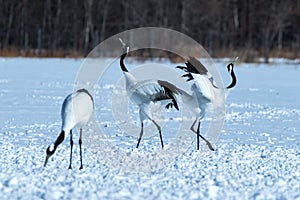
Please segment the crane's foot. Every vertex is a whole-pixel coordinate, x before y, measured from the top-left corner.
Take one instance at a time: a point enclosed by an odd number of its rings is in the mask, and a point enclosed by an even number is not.
[[[207,143],[208,146],[211,151],[215,151],[215,150],[210,143]]]

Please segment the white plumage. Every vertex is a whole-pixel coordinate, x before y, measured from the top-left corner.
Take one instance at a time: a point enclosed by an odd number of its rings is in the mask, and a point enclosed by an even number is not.
[[[53,144],[47,148],[46,153],[46,157],[44,165],[45,167],[49,158],[53,155],[57,148],[63,141],[67,136],[70,131],[70,144],[71,148],[70,157],[70,162],[69,169],[71,169],[72,155],[73,142],[72,135],[72,128],[76,127],[80,128],[79,147],[80,145],[80,158],[81,164],[80,169],[82,169],[82,153],[81,149],[82,139],[82,128],[89,120],[94,110],[94,105],[93,98],[90,94],[86,89],[80,89],[66,97],[62,105],[61,113],[62,123],[61,133]]]
[[[92,96],[89,94],[87,90],[83,89],[81,89],[67,96],[63,103],[61,112],[62,122],[62,130],[64,130],[68,133],[72,128],[76,126],[81,128],[87,123],[93,112],[93,108],[94,108]]]
[[[122,43],[124,48],[124,52],[121,57],[120,62],[120,66],[122,70],[125,77],[126,83],[126,88],[127,94],[130,98],[133,103],[139,106],[139,114],[141,125],[141,130],[139,136],[138,142],[136,148],[138,148],[142,137],[143,136],[144,120],[148,119],[156,126],[159,132],[162,149],[164,146],[161,132],[161,128],[153,118],[152,120],[152,114],[149,108],[150,103],[154,103],[158,102],[164,104],[166,108],[170,108],[174,106],[178,110],[179,110],[176,99],[175,94],[179,94],[179,90],[175,86],[168,82],[160,80],[153,80],[155,79],[138,81],[132,74],[128,72],[127,68],[125,67],[124,60],[130,48],[120,39],[121,43]]]
[[[200,124],[206,113],[207,108],[211,105],[218,106],[223,102],[221,99],[224,91],[233,87],[236,85],[236,78],[233,69],[233,63],[230,63],[227,67],[228,71],[231,75],[232,79],[232,83],[228,87],[224,88],[219,88],[216,86],[212,76],[207,70],[196,58],[190,57],[188,61],[186,62],[186,66],[178,66],[178,68],[183,70],[188,73],[182,76],[187,77],[187,81],[193,80],[191,87],[192,95],[186,94],[188,93],[183,93],[183,99],[185,103],[189,105],[190,109],[192,109],[195,114],[196,118],[191,127],[191,130],[197,134],[197,148],[199,151],[199,139],[200,137],[205,141],[209,148],[213,151],[214,149],[209,141],[203,137],[200,133]],[[198,126],[196,131],[194,127],[198,120]]]

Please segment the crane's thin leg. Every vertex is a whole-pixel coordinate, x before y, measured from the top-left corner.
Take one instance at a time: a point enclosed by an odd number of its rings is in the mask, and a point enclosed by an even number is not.
[[[204,140],[211,151],[214,151],[214,149],[209,141],[203,137],[200,133],[200,120],[198,126],[198,128],[196,132],[192,127],[193,127],[195,123],[195,121],[191,127],[191,130],[195,133],[197,134],[197,138],[198,136],[198,134],[200,138]],[[198,147],[197,145],[197,150],[199,150]],[[197,144],[198,146],[198,141]],[[199,128],[199,132],[198,130]]]
[[[199,119],[199,121],[197,131],[197,150],[199,150],[200,142],[200,123],[201,123]]]
[[[80,162],[81,164],[79,169],[81,169],[79,170],[83,169],[82,158],[82,146],[81,148],[82,142],[82,128],[80,128],[80,135],[79,140],[80,154]]]
[[[70,145],[71,149],[70,156],[70,160],[69,169],[72,169],[71,165],[72,161],[72,155],[73,143],[72,134],[72,130],[70,130]]]
[[[163,141],[162,137],[161,128],[148,114],[142,110],[141,110],[146,117],[154,123],[154,124],[157,128],[159,132],[160,139],[162,147],[163,149],[164,147]]]
[[[141,123],[141,130],[139,135],[138,142],[136,146],[136,148],[138,148],[142,137],[143,135],[143,129],[144,125],[142,121]]]
[[[159,132],[160,139],[162,147],[163,150],[164,146],[162,137],[161,128],[154,120],[150,118],[153,123],[154,123],[157,128]]]
[[[211,151],[214,151],[214,149],[209,141],[204,138],[201,134],[198,135],[204,140]]]
[[[194,128],[195,123],[197,122],[198,118],[196,118],[192,125],[191,124],[190,130],[196,133],[196,130]]]

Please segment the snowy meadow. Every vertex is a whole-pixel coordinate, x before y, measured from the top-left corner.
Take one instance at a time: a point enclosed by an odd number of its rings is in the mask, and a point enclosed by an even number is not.
[[[150,173],[126,173],[112,169],[94,155],[85,144],[83,134],[83,170],[79,170],[79,160],[78,133],[74,130],[73,170],[68,170],[69,158],[69,137],[64,141],[50,160],[46,168],[43,167],[46,149],[58,136],[61,128],[60,109],[64,98],[73,91],[75,78],[83,60],[68,59],[0,58],[0,195],[1,199],[161,199],[296,199],[300,199],[300,70],[300,60],[291,61],[282,59],[271,60],[271,64],[251,64],[245,63],[237,64],[235,70],[238,81],[236,88],[230,92],[226,102],[226,114],[221,136],[215,146],[217,151],[203,154],[196,151],[195,142],[172,163],[160,170]],[[107,113],[107,118],[101,118],[98,125],[104,130],[108,130],[111,140],[122,148],[135,149],[136,138],[128,137],[113,124],[109,106],[110,102],[109,95],[114,87],[113,82],[123,76],[117,64],[112,66],[115,76],[105,78],[103,83],[98,85],[95,97],[95,113]],[[155,148],[159,150],[159,141],[157,135],[142,141],[140,152]],[[225,67],[228,60],[216,60],[216,64],[226,85],[230,80]],[[175,124],[163,127],[163,134],[167,138],[180,122],[173,119],[170,123]],[[131,68],[137,60],[127,65]]]

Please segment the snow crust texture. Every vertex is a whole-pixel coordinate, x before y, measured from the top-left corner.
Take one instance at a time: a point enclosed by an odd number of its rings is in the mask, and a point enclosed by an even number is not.
[[[1,199],[300,199],[300,83],[299,79],[300,75],[299,63],[288,63],[284,60],[274,60],[273,65],[241,64],[235,69],[238,80],[237,88],[231,91],[226,103],[227,114],[221,137],[216,145],[216,151],[205,154],[197,152],[195,141],[185,153],[163,169],[152,173],[137,173],[133,174],[112,170],[94,156],[87,147],[83,147],[83,158],[84,170],[79,170],[79,158],[78,133],[74,132],[73,170],[68,170],[69,160],[69,137],[60,145],[54,156],[50,159],[46,168],[43,167],[46,148],[54,142],[60,131],[61,126],[60,117],[61,104],[65,96],[72,92],[75,78],[82,60],[64,59],[48,59],[0,58],[0,193]],[[98,92],[96,96],[96,113],[102,112],[107,118],[107,122],[99,122],[103,129],[107,129],[111,134],[111,140],[124,143],[119,148],[134,148],[136,140],[125,135],[112,123],[111,115],[105,113],[110,112],[109,108],[101,105],[108,105],[107,99]],[[158,136],[147,138],[142,142],[140,151],[160,150]],[[227,80],[226,62],[220,60],[217,64],[226,84]],[[113,86],[110,82],[97,86],[105,93],[109,94]],[[166,134],[175,130],[178,126],[165,126],[162,132]],[[123,76],[116,65],[115,75]],[[181,121],[175,119],[169,119],[175,124]]]

